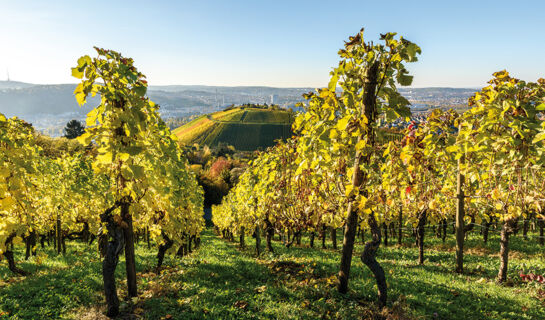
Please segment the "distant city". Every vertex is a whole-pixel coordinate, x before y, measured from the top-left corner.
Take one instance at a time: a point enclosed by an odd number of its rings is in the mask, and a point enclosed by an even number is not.
[[[161,115],[171,126],[176,127],[193,116],[221,110],[233,104],[237,105],[246,103],[263,104],[275,104],[285,108],[294,108],[297,103],[303,101],[302,94],[315,90],[312,88],[278,88],[257,86],[253,87],[229,87],[190,85],[174,85],[172,86],[150,86],[148,92],[149,98],[161,106]],[[41,85],[12,81],[0,81],[0,112],[9,117],[17,116],[33,124],[36,129],[51,136],[60,136],[65,125],[71,119],[85,120],[86,114],[99,103],[98,98],[90,98],[85,106],[79,108],[73,95],[75,84]],[[454,108],[459,109],[467,106],[467,99],[477,90],[469,88],[401,88],[400,92],[411,102],[414,116],[419,118],[431,108]]]

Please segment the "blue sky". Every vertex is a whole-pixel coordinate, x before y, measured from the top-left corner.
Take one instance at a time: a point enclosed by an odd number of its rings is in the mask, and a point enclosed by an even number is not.
[[[13,80],[37,83],[59,83],[76,82],[70,75],[70,69],[82,54],[91,54],[94,45],[119,51],[134,58],[139,69],[148,76],[151,85],[180,84],[230,85],[260,85],[284,87],[321,87],[327,84],[329,70],[338,62],[337,52],[348,37],[364,26],[368,40],[377,39],[380,33],[393,31],[420,45],[423,52],[418,62],[409,66],[415,77],[414,86],[482,87],[494,71],[506,69],[519,78],[532,81],[545,76],[545,1],[387,1],[262,1],[258,0],[248,1],[96,1],[30,1],[0,0],[0,79],[4,80],[7,67]]]

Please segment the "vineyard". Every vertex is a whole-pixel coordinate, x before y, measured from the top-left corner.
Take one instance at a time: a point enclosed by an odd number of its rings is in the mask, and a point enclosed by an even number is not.
[[[252,151],[259,149],[263,149],[275,145],[277,139],[286,139],[292,136],[291,126],[293,122],[293,113],[282,109],[269,109],[246,107],[240,106],[206,115],[200,117],[174,130],[173,133],[177,136],[180,143],[187,145],[199,144],[213,147],[222,144],[226,144],[234,146],[237,150]]]
[[[57,253],[66,252],[66,239],[81,238],[84,242],[97,244],[102,258],[102,277],[107,305],[107,315],[116,316],[119,312],[119,301],[115,277],[120,254],[125,252],[127,293],[129,297],[137,297],[136,265],[134,243],[136,237],[143,237],[160,242],[158,260],[159,267],[166,250],[173,245],[184,254],[193,241],[197,243],[200,232],[204,227],[202,191],[172,134],[158,115],[158,107],[145,96],[147,85],[145,78],[133,65],[132,59],[122,57],[119,53],[96,48],[98,58],[80,57],[77,67],[72,69],[72,75],[82,80],[74,92],[78,103],[84,104],[88,95],[101,95],[101,104],[88,114],[86,132],[77,139],[86,148],[79,152],[48,156],[36,142],[32,127],[20,119],[0,117],[1,160],[0,195],[1,202],[0,221],[0,253],[15,275],[28,276],[29,272],[17,266],[13,248],[20,243],[25,243],[27,259],[30,255],[37,256],[37,242],[54,241]]]
[[[528,267],[539,284],[543,282],[544,262],[518,269],[509,266],[510,238],[522,227],[523,238],[529,239],[528,231],[530,224],[540,232],[531,236],[535,246],[543,246],[544,211],[543,178],[545,124],[542,120],[545,107],[545,80],[539,79],[537,83],[526,82],[513,78],[505,71],[496,72],[489,85],[469,99],[470,110],[462,114],[451,111],[434,110],[423,124],[409,126],[399,139],[381,133],[379,124],[410,115],[409,102],[397,92],[396,87],[410,85],[413,79],[403,64],[415,62],[421,50],[417,45],[391,33],[382,35],[382,44],[365,43],[362,32],[350,39],[339,53],[341,60],[332,73],[328,87],[306,95],[305,111],[297,116],[294,125],[295,137],[268,150],[257,157],[222,204],[213,209],[214,224],[225,238],[239,238],[242,246],[245,235],[251,234],[258,239],[264,235],[268,252],[273,252],[272,237],[278,233],[288,236],[284,246],[290,247],[305,233],[310,235],[311,247],[317,235],[343,228],[343,239],[337,287],[339,293],[346,294],[348,290],[356,235],[368,232],[372,235],[359,257],[376,279],[378,306],[385,306],[388,302],[387,275],[377,256],[381,242],[387,243],[388,234],[397,235],[401,245],[403,230],[408,228],[414,236],[418,250],[418,265],[425,265],[426,228],[431,226],[445,239],[448,225],[453,225],[455,232],[455,266],[451,272],[464,273],[464,241],[475,228],[481,229],[486,244],[491,227],[501,235],[496,283],[503,285],[515,278],[527,280]],[[261,253],[260,241],[256,241],[256,254]]]
[[[32,127],[21,119],[0,117],[0,303],[0,319],[70,318],[219,319],[283,318],[308,319],[545,319],[545,177],[545,79],[528,82],[511,77],[507,71],[495,72],[488,85],[469,98],[467,112],[433,110],[425,122],[412,124],[399,133],[384,130],[385,123],[410,116],[410,102],[396,90],[413,82],[405,64],[418,62],[419,46],[393,33],[382,34],[379,43],[367,42],[362,31],[347,40],[327,86],[305,95],[292,126],[294,136],[257,154],[221,204],[212,207],[212,227],[206,228],[203,216],[204,194],[176,137],[198,129],[200,134],[235,120],[262,121],[265,116],[284,122],[284,114],[234,109],[198,118],[173,134],[158,114],[159,107],[146,96],[147,82],[131,60],[114,51],[96,48],[97,57],[82,56],[71,74],[81,80],[73,93],[81,106],[89,96],[100,96],[100,103],[87,116],[85,133],[77,138],[79,147],[62,149],[46,148]]]

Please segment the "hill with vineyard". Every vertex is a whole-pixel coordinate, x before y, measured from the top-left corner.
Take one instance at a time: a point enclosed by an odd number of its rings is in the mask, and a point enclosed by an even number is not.
[[[237,150],[250,151],[273,146],[278,139],[286,139],[292,136],[291,123],[292,125],[294,116],[293,111],[276,108],[239,106],[225,109],[225,110],[201,116],[173,131],[178,137],[180,142],[187,145],[198,144],[211,146],[216,146],[222,143],[234,146]]]

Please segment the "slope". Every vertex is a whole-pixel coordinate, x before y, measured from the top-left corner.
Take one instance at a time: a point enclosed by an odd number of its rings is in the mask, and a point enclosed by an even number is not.
[[[196,143],[213,147],[223,143],[234,146],[237,150],[250,151],[261,149],[274,145],[276,139],[286,139],[292,136],[291,126],[294,115],[291,111],[280,109],[259,108],[247,107],[227,108],[226,110],[202,116],[174,130],[174,132],[182,143],[188,145]]]

